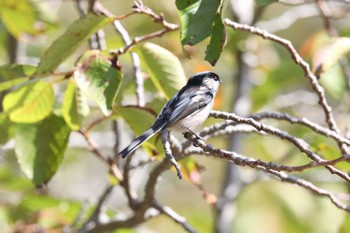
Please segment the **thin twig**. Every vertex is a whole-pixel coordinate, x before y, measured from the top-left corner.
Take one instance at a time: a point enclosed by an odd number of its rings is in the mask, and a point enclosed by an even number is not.
[[[137,105],[141,107],[145,106],[144,87],[144,81],[143,76],[141,70],[141,66],[140,59],[137,53],[133,52],[130,53],[131,57],[133,66],[134,75],[135,77],[136,91]],[[114,26],[116,30],[119,34],[126,45],[131,43],[132,42],[128,33],[125,29],[120,22],[120,21],[116,20],[115,22],[114,20]]]
[[[275,163],[271,162],[266,162],[259,159],[257,160],[234,152],[216,148],[210,144],[206,144],[203,140],[199,139],[194,135],[186,135],[186,138],[202,149],[204,153],[197,153],[200,154],[213,155],[220,158],[225,159],[237,165],[242,166],[247,166],[253,168],[255,168],[259,166],[264,168],[278,171],[295,172],[301,172],[308,169],[316,167],[320,167],[337,164],[342,161],[350,161],[350,155],[340,157],[333,160],[329,160],[313,161],[301,166],[289,166]]]
[[[251,125],[259,131],[263,131],[270,134],[278,137],[282,139],[290,142],[297,147],[300,151],[304,153],[311,159],[316,162],[325,162],[325,160],[308,148],[308,144],[304,141],[298,138],[292,136],[286,132],[276,128],[258,122],[251,118],[246,118],[240,117],[233,113],[229,113],[216,111],[212,111],[211,113],[212,117],[214,115],[219,118],[227,120],[232,120],[236,122]],[[350,176],[346,173],[339,170],[329,165],[324,166],[332,173],[336,174],[345,180],[350,182]]]
[[[232,27],[235,30],[240,30],[249,32],[260,36],[264,38],[275,42],[285,47],[290,53],[294,61],[304,70],[305,76],[309,79],[311,86],[317,95],[319,99],[319,103],[323,110],[326,118],[326,121],[330,129],[338,133],[340,132],[338,128],[335,120],[332,113],[332,109],[328,103],[325,97],[325,93],[323,87],[319,83],[316,76],[312,72],[308,63],[302,59],[302,58],[289,40],[284,39],[259,28],[244,24],[240,24],[233,21],[229,19],[224,20],[225,25]]]
[[[165,157],[167,157],[172,165],[174,166],[177,172],[177,175],[179,179],[182,179],[183,176],[179,165],[172,154],[172,153],[169,141],[169,131],[166,129],[162,131],[162,135],[161,137],[165,154]]]

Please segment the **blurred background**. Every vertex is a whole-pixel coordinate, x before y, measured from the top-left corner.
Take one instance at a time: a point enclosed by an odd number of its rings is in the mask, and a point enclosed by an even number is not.
[[[202,191],[188,179],[179,181],[173,169],[165,172],[158,184],[156,197],[163,204],[172,208],[200,232],[280,233],[305,232],[327,233],[336,232],[350,232],[350,219],[346,220],[347,213],[335,207],[328,199],[317,196],[299,187],[284,183],[254,169],[238,167],[216,158],[193,155],[194,159],[204,168],[200,172]],[[245,32],[236,32],[227,27],[227,43],[215,68],[203,60],[208,39],[193,47],[184,47],[190,57],[185,54],[181,45],[179,31],[170,32],[151,41],[169,50],[179,58],[187,76],[203,70],[214,70],[224,81],[215,102],[215,109],[245,115],[256,112],[269,111],[286,112],[297,117],[305,117],[316,123],[326,126],[323,113],[304,73],[295,63],[285,48]],[[61,232],[74,223],[80,213],[87,215],[110,181],[108,170],[87,148],[87,144],[79,134],[72,132],[64,159],[57,172],[44,190],[35,188],[19,169],[14,151],[14,141],[1,141],[0,154],[0,225],[1,232]],[[333,36],[328,29],[318,4],[325,2],[330,13],[331,28],[341,37],[350,37],[350,3],[346,1],[282,1],[262,6],[250,0],[225,1],[224,16],[238,22],[254,25],[291,41],[303,58],[311,64],[315,61],[313,53]],[[18,16],[3,6],[17,1],[0,1],[0,65],[15,63],[37,65],[40,56],[69,25],[80,17],[75,0],[23,1],[18,2],[29,2],[34,8],[33,15]],[[306,163],[308,159],[292,146],[275,137],[241,133],[213,139],[208,143],[258,159],[296,165]],[[349,112],[349,82],[342,66],[337,63],[322,75],[321,83],[326,91],[326,96],[333,109],[335,118],[342,132],[350,125]],[[329,158],[335,158],[339,153],[333,140],[313,134],[303,127],[270,120],[265,122],[282,129],[307,141],[316,151]],[[349,193],[349,185],[329,173],[325,169],[319,168],[296,174],[323,188],[339,193]],[[115,154],[115,138],[112,121],[105,121],[91,131],[91,136],[103,153],[111,156]],[[146,16],[137,14],[120,21],[133,39],[162,28]],[[155,218],[132,229],[119,230],[115,232],[185,232],[180,226],[163,216]],[[117,186],[104,207],[103,218],[107,221],[117,215],[122,216],[130,211],[123,190]],[[121,59],[125,81],[123,85],[123,102],[135,103],[131,57],[125,54]],[[143,0],[144,4],[158,13],[163,13],[168,22],[179,23],[178,14],[174,1],[167,0],[159,1]],[[150,164],[131,171],[131,186],[142,195],[146,178],[154,165]],[[115,15],[122,15],[131,11],[132,1],[101,0],[102,5]],[[120,48],[124,44],[112,25],[104,27],[107,50]],[[77,58],[90,47],[86,42],[60,66],[59,71],[71,70]],[[130,127],[121,120],[121,147],[126,146],[132,138]],[[102,115],[96,107],[85,121],[90,123]],[[133,160],[134,164],[148,157],[142,150],[138,150]],[[146,95],[152,95],[148,88],[150,80],[145,80]],[[216,208],[203,196],[203,191],[216,204]],[[60,97],[62,90],[58,86],[54,93]],[[219,120],[209,119],[205,125],[213,124]],[[348,170],[350,166],[343,164],[344,169]],[[349,56],[343,58],[348,62]]]

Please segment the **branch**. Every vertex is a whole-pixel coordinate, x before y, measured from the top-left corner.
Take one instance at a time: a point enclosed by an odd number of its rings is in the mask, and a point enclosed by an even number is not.
[[[302,58],[298,53],[290,41],[279,37],[263,30],[259,28],[247,25],[234,22],[229,19],[225,19],[224,22],[226,26],[229,26],[236,30],[246,31],[260,36],[264,38],[275,42],[285,47],[290,53],[293,59],[303,70],[305,75],[309,80],[311,86],[317,95],[319,99],[319,103],[323,110],[326,118],[326,121],[330,129],[338,133],[340,132],[332,114],[332,109],[328,103],[325,97],[325,93],[323,87],[319,83],[316,76],[312,73],[309,64],[305,61]]]
[[[241,123],[251,125],[259,131],[263,131],[270,134],[278,137],[282,139],[282,140],[286,140],[290,142],[295,146],[302,152],[306,154],[310,159],[318,163],[323,163],[327,162],[318,155],[314,153],[308,148],[308,144],[302,140],[292,136],[286,132],[280,130],[276,128],[258,122],[251,118],[247,118],[239,117],[233,113],[229,113],[216,111],[212,111],[211,116],[215,115],[218,119],[219,118],[227,120],[232,120],[238,123]],[[333,173],[350,182],[350,176],[346,173],[339,170],[329,165],[324,166],[333,174]]]
[[[203,150],[204,153],[208,155],[213,155],[220,158],[223,158],[241,166],[247,166],[261,170],[274,175],[281,179],[281,181],[292,183],[311,191],[316,194],[322,196],[326,196],[339,208],[348,212],[350,212],[350,207],[342,203],[338,200],[334,194],[326,190],[319,188],[310,182],[304,180],[300,178],[286,174],[283,170],[288,172],[295,171],[302,171],[308,168],[316,166],[323,166],[321,162],[320,164],[315,163],[302,166],[291,166],[279,165],[271,162],[267,163],[260,160],[256,160],[249,158],[247,158],[234,152],[230,152],[216,148],[211,145],[207,144],[202,140],[197,138],[194,134],[188,133],[185,137]],[[347,196],[348,200],[350,197]]]
[[[143,5],[143,3],[141,0],[137,0],[135,1],[134,2],[133,9],[133,13],[137,13],[144,14],[150,16],[153,20],[155,22],[161,24],[164,28],[164,29],[145,35],[138,37],[136,37],[132,40],[127,43],[126,46],[117,50],[111,50],[110,53],[115,55],[119,55],[124,54],[128,51],[135,45],[139,43],[156,37],[160,37],[167,33],[167,32],[174,31],[179,29],[179,25],[167,22],[162,14],[157,15],[154,11],[149,8]]]

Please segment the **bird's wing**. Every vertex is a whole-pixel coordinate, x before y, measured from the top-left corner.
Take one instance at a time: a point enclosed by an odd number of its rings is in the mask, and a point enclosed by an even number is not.
[[[173,105],[171,107],[169,106],[165,106],[160,115],[160,119],[161,118],[167,119],[167,124],[163,127],[166,127],[170,125],[203,108],[210,103],[213,99],[213,94],[209,91],[207,92],[198,92],[190,96],[188,95],[182,95],[182,98],[175,99],[174,102],[169,102],[169,105]]]

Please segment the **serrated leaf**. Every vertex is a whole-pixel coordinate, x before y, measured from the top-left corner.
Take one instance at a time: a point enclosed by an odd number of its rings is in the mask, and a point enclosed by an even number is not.
[[[144,43],[139,49],[143,62],[146,66],[149,73],[152,81],[158,90],[169,100],[180,88],[186,84],[186,77],[181,64],[177,57],[172,53],[164,48],[152,43]]]
[[[36,16],[36,10],[33,3],[28,0],[23,0],[19,1],[15,0],[7,0],[5,1],[0,1],[0,12],[1,20],[7,29],[14,37],[19,38],[22,33],[36,34],[40,31],[35,28]]]
[[[341,37],[337,38],[333,38],[327,43],[317,49],[313,57],[313,69],[315,72],[317,76],[324,72],[325,72],[335,64],[337,63],[339,59],[343,57],[346,54],[350,52],[350,38],[344,37]]]
[[[86,117],[89,113],[89,107],[86,101],[85,97],[77,87],[75,81],[71,80],[68,85],[64,95],[64,98],[62,106],[62,114],[66,122],[72,130],[79,130],[81,126],[81,124],[85,116]]]
[[[7,117],[4,113],[1,113],[0,116],[0,144],[5,144],[13,135],[13,124]]]
[[[112,109],[113,103],[116,97],[122,81],[122,75],[121,71],[112,65],[111,62],[98,51],[93,50],[86,52],[78,62],[78,68],[74,74],[75,80],[80,90],[86,95],[97,103],[102,111],[106,115],[110,115]]]
[[[223,0],[192,0],[186,1],[180,0],[176,0],[176,5],[179,12],[180,19],[181,25],[180,29],[181,37],[181,41],[182,45],[194,45],[211,36],[211,41],[208,48],[206,58],[204,58],[214,66],[217,60],[218,60],[225,42],[225,28],[221,19],[222,15],[221,15],[223,4]]]
[[[50,83],[39,81],[35,81],[37,82],[32,82],[6,95],[3,102],[4,111],[8,114],[11,121],[18,123],[33,123],[41,120],[48,116],[51,112],[53,107],[54,99],[54,94],[51,82]]]
[[[215,65],[220,56],[225,44],[226,38],[226,34],[224,25],[222,21],[221,16],[220,14],[216,14],[214,21],[211,38],[206,53],[205,60],[206,60],[213,66]]]
[[[39,185],[48,182],[55,173],[62,160],[69,138],[70,130],[68,126],[63,119],[52,114],[44,120],[34,124],[19,124],[17,127],[15,139],[15,150],[19,164],[22,170],[26,175],[34,184]]]
[[[94,33],[99,29],[108,23],[114,21],[114,18],[111,18],[104,15],[97,15],[90,13],[85,16],[79,19],[72,24],[70,26],[63,35],[60,36],[40,58],[40,63],[37,70],[37,73],[42,73],[51,72],[57,68],[59,64],[63,61],[81,45],[87,38]]]
[[[259,5],[266,5],[270,4],[274,2],[278,2],[278,0],[256,0],[256,3]]]

